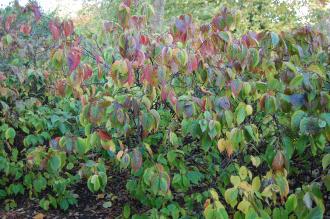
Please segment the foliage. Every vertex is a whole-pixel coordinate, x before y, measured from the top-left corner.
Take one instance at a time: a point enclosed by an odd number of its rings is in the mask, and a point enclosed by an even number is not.
[[[180,218],[200,217],[211,218],[322,218],[326,208],[322,195],[329,191],[329,153],[330,125],[329,66],[328,45],[322,34],[308,27],[303,27],[287,32],[249,32],[239,37],[234,36],[233,31],[238,21],[238,14],[227,8],[222,8],[207,25],[197,25],[189,14],[177,18],[166,33],[160,36],[150,33],[150,19],[153,15],[151,5],[136,6],[132,1],[124,1],[118,5],[118,23],[106,21],[102,35],[96,38],[76,32],[72,21],[60,21],[55,18],[46,21],[41,18],[37,5],[33,3],[24,8],[17,6],[2,12],[3,18],[1,29],[1,49],[6,50],[5,65],[0,75],[1,110],[0,143],[0,171],[3,176],[0,180],[0,196],[7,211],[15,207],[18,196],[27,195],[31,198],[37,198],[42,209],[59,208],[65,210],[79,201],[73,186],[82,183],[93,193],[105,193],[112,176],[125,171],[129,176],[125,186],[131,198],[139,201],[147,210],[143,212],[132,211],[128,203],[123,208],[123,217]],[[31,40],[45,21],[48,31],[39,41]],[[40,57],[28,52],[28,46],[47,51]],[[320,172],[311,180],[304,179],[314,169]]]

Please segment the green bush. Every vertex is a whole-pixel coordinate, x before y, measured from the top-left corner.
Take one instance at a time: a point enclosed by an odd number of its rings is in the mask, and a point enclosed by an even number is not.
[[[330,190],[329,165],[330,113],[328,45],[322,34],[308,27],[278,33],[266,31],[259,33],[250,32],[238,38],[234,37],[231,31],[238,21],[237,15],[225,7],[207,25],[197,26],[190,15],[181,15],[164,35],[158,36],[150,31],[151,11],[139,6],[136,16],[131,13],[133,6],[126,0],[118,9],[118,23],[106,22],[103,34],[96,38],[77,35],[72,22],[41,18],[36,5],[32,3],[23,9],[17,6],[5,12],[0,34],[5,66],[1,67],[0,80],[1,105],[0,148],[0,171],[3,176],[0,180],[0,197],[7,211],[16,207],[16,200],[23,195],[38,199],[42,209],[59,208],[65,210],[79,202],[73,186],[83,182],[92,193],[105,193],[112,176],[126,170],[127,175],[126,189],[132,198],[139,201],[147,210],[143,212],[131,212],[130,202],[123,206],[123,217],[180,218],[202,217],[215,218],[322,218],[326,210],[323,195]],[[49,30],[40,41],[31,41],[36,31],[46,22]],[[43,56],[35,56],[41,48]]]

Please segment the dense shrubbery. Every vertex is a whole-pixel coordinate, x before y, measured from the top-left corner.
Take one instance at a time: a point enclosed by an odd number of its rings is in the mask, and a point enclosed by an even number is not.
[[[5,210],[16,208],[16,201],[24,195],[37,200],[43,209],[60,208],[64,210],[80,201],[74,190],[74,185],[83,182],[92,193],[103,193],[114,175],[125,170],[129,174],[126,188],[132,198],[140,201],[146,210],[141,212],[133,206],[125,205],[122,217],[128,218],[133,214],[155,218],[186,218],[203,216],[207,218],[289,218],[321,218],[327,208],[322,196],[330,190],[329,164],[330,160],[329,149],[330,131],[329,60],[328,45],[321,33],[306,27],[282,33],[268,32],[256,33],[250,32],[238,38],[233,37],[231,30],[238,20],[234,12],[224,8],[215,16],[210,24],[196,26],[189,15],[180,16],[167,33],[159,36],[150,32],[149,18],[153,15],[153,8],[147,4],[140,7],[142,16],[132,15],[130,1],[124,1],[118,8],[119,23],[105,22],[103,34],[97,38],[77,35],[71,21],[42,18],[36,4],[31,4],[24,8],[18,6],[1,11],[2,18],[0,31],[1,41],[0,91],[1,95],[0,156],[0,198]]]

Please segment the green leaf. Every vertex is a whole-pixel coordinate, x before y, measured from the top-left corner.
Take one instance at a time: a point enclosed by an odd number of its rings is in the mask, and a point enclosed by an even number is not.
[[[245,200],[243,200],[238,204],[237,209],[244,213],[246,213],[250,206],[251,205],[249,201]]]
[[[237,203],[238,189],[236,188],[230,188],[225,191],[225,199],[228,204],[233,208],[235,207]]]
[[[208,126],[208,124],[207,120],[203,119],[204,120],[200,120],[199,123],[200,127],[203,133],[204,132],[205,132]]]
[[[323,69],[319,66],[314,64],[310,65],[307,69],[309,71],[317,73],[320,77],[325,78],[325,73]]]
[[[49,203],[50,205],[49,201],[44,198],[42,199],[41,199],[39,203],[40,207],[47,211],[49,208]]]
[[[245,166],[241,166],[239,170],[239,175],[241,179],[241,180],[245,180],[248,175],[248,171],[246,167]]]
[[[98,191],[100,188],[100,183],[98,175],[93,175],[91,179],[91,183],[93,184],[94,191]]]
[[[232,183],[234,187],[238,187],[241,181],[239,176],[235,176],[233,174],[230,178],[230,182]]]
[[[249,208],[249,209],[246,214],[245,219],[254,219],[258,218],[258,216],[254,209],[253,208]]]
[[[239,107],[238,111],[237,112],[236,120],[238,125],[239,125],[245,120],[246,112],[244,107]]]
[[[284,66],[285,64],[292,72],[297,73],[298,72],[295,66],[290,62],[284,62]]]
[[[252,59],[252,67],[256,67],[258,65],[260,58],[259,59],[259,54],[258,50],[254,48],[250,48],[250,50],[249,48]]]
[[[323,178],[323,182],[328,192],[330,191],[330,175],[327,175]]]
[[[258,192],[261,186],[261,182],[259,176],[258,176],[254,178],[253,177],[252,183],[252,187],[253,191]]]
[[[290,213],[292,212],[296,209],[297,205],[297,198],[295,194],[291,194],[288,198],[285,204],[285,208],[289,214]]]
[[[300,132],[304,134],[315,134],[319,132],[320,131],[319,120],[318,118],[308,117],[304,117],[300,122]]]
[[[219,34],[220,38],[224,40],[226,42],[228,42],[230,40],[230,36],[228,32],[222,31],[220,31]]]
[[[179,146],[180,143],[178,138],[176,134],[177,133],[171,132],[170,131],[169,138],[170,136],[170,141],[173,146]]]
[[[301,110],[298,110],[294,112],[291,118],[291,128],[297,130],[298,130],[300,125],[300,120],[301,122],[302,118],[306,116],[306,113],[305,112]]]
[[[294,150],[294,146],[292,141],[288,136],[284,136],[282,140],[283,144],[284,152],[284,154],[288,161],[289,160],[290,160],[293,154]]]
[[[56,155],[53,155],[48,162],[50,169],[54,172],[58,172],[61,167],[61,160],[60,156]]]
[[[279,39],[280,41],[278,34],[274,32],[271,32],[271,39],[273,48],[275,48],[279,43]]]
[[[225,119],[227,124],[227,126],[231,128],[233,124],[233,114],[230,110],[226,110],[224,114],[225,115]]]
[[[112,206],[112,202],[111,201],[108,201],[104,202],[102,206],[105,208],[110,208]]]
[[[12,128],[8,128],[6,132],[5,133],[5,138],[8,140],[13,140],[14,139],[16,135],[16,131]]]
[[[290,87],[296,88],[301,85],[304,79],[302,75],[301,74],[297,74],[290,82]]]
[[[86,139],[84,139],[80,137],[78,137],[77,140],[76,144],[77,148],[76,149],[78,153],[82,155],[86,153],[88,150],[87,146]]]
[[[330,162],[330,154],[327,154],[323,156],[322,161],[322,166],[324,170],[329,166]]]
[[[201,180],[202,180],[204,175],[198,171],[189,171],[187,174],[187,176],[190,182],[196,185],[198,185]]]
[[[253,166],[258,167],[260,165],[261,161],[261,159],[257,156],[252,156],[251,154],[251,161],[253,165]]]
[[[322,209],[318,206],[314,208],[309,212],[309,213],[306,218],[307,219],[322,219],[323,217],[323,213]]]
[[[131,209],[129,205],[127,204],[126,203],[123,209],[123,217],[125,218],[129,218],[129,217],[131,213]]]

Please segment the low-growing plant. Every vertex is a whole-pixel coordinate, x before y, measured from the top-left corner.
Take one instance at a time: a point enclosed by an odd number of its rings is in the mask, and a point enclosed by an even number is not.
[[[158,35],[150,30],[150,18],[153,12],[152,7],[143,1],[144,7],[135,7],[128,1],[123,1],[118,8],[118,23],[106,22],[101,36],[81,36],[76,31],[72,21],[47,20],[49,32],[40,43],[48,45],[49,51],[42,57],[16,52],[14,44],[24,44],[33,38],[38,26],[44,22],[37,5],[32,3],[24,8],[17,6],[5,12],[4,25],[0,30],[2,43],[9,52],[6,63],[13,69],[0,69],[0,86],[2,113],[0,131],[0,170],[4,177],[0,181],[0,197],[8,210],[16,207],[15,200],[18,195],[28,195],[30,199],[37,198],[42,209],[59,208],[66,210],[80,201],[73,186],[82,182],[91,193],[106,193],[113,176],[119,173],[127,173],[126,189],[131,197],[139,201],[146,210],[141,213],[128,203],[123,208],[123,217],[180,218],[200,217],[214,218],[322,218],[327,208],[322,195],[329,191],[329,149],[330,129],[329,62],[328,45],[321,33],[309,27],[278,33],[266,31],[259,33],[250,32],[236,39],[232,33],[239,18],[236,13],[226,8],[221,9],[209,24],[196,25],[191,15],[183,15],[177,18],[166,33]],[[32,56],[37,60],[30,65],[14,68],[16,62],[20,63]],[[111,207],[111,201],[103,205]]]

